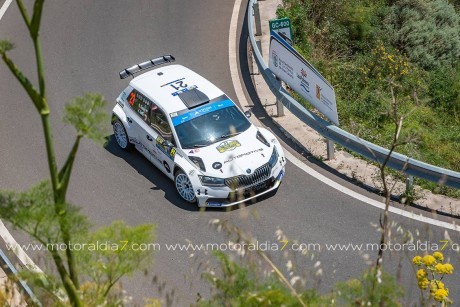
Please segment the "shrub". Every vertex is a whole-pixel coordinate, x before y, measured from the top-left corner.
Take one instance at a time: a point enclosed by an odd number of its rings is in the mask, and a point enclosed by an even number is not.
[[[451,64],[457,60],[460,56],[460,18],[454,7],[445,0],[402,0],[395,2],[391,9],[387,19],[388,31],[394,33],[393,40],[394,45],[408,54],[409,58],[414,62],[424,68],[433,68],[445,63]]]
[[[430,105],[436,108],[440,108],[453,114],[457,114],[460,110],[460,62],[454,69],[448,65],[441,66],[431,72],[430,73],[430,83],[429,87],[430,101]]]
[[[330,59],[346,57],[350,56],[361,50],[369,49],[375,33],[379,29],[378,24],[378,13],[384,5],[383,1],[336,0],[332,1],[302,0],[283,0],[283,6],[278,9],[277,13],[278,17],[290,17],[292,22],[294,35],[296,44],[303,50],[308,49]],[[308,45],[313,43],[313,48]]]

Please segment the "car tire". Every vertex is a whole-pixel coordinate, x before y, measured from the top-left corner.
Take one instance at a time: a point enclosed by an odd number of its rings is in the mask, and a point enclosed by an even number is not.
[[[133,146],[134,145],[129,142],[129,138],[125,128],[122,122],[118,119],[113,123],[113,130],[116,142],[120,148],[126,151],[128,151],[132,150]]]
[[[198,201],[197,200],[194,189],[191,182],[189,178],[185,173],[185,172],[179,169],[175,174],[174,181],[176,189],[176,190],[182,199],[189,203],[195,203]]]

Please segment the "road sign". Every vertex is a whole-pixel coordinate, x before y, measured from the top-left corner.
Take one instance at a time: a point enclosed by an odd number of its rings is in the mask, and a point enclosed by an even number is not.
[[[332,86],[318,71],[278,34],[274,31],[271,31],[271,36],[269,50],[269,68],[276,76],[290,86],[290,87],[314,106],[332,122],[339,126],[335,93]]]
[[[269,21],[269,26],[271,31],[277,32],[282,38],[292,45],[293,41],[293,37],[292,33],[291,22],[289,18],[282,18],[280,19],[273,19]]]

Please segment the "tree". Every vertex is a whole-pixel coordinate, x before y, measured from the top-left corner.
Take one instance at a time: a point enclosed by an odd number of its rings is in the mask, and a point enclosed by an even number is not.
[[[106,228],[92,234],[89,231],[89,224],[86,217],[79,213],[78,207],[67,202],[66,195],[75,159],[81,139],[86,137],[100,143],[104,140],[105,133],[103,127],[109,121],[104,109],[106,102],[100,94],[86,94],[73,100],[65,109],[64,121],[76,128],[76,136],[72,147],[63,166],[59,169],[57,165],[50,116],[50,110],[46,93],[46,86],[39,32],[44,4],[44,0],[35,0],[31,17],[21,0],[15,0],[33,43],[35,53],[38,88],[22,72],[8,55],[14,45],[8,41],[0,41],[0,56],[13,75],[29,96],[41,119],[46,148],[50,179],[40,183],[24,193],[6,192],[0,196],[0,217],[10,222],[15,226],[21,229],[46,246],[63,246],[58,249],[46,249],[51,255],[69,302],[75,306],[83,306],[83,296],[79,273],[85,266],[75,258],[87,261],[90,266],[101,262],[108,267],[97,276],[87,273],[86,277],[95,279],[99,282],[104,281],[100,286],[102,297],[107,297],[114,284],[124,275],[132,273],[151,256],[151,252],[147,251],[135,253],[129,256],[121,252],[111,256],[102,251],[96,251],[90,256],[77,255],[72,248],[73,243],[84,238],[96,238],[110,234]],[[153,226],[143,225],[136,227],[130,227],[116,222],[110,229],[124,234],[123,241],[135,240],[139,244],[152,241]],[[42,286],[59,288],[59,284],[47,283]],[[134,253],[125,249],[124,253]],[[61,292],[52,291],[60,296]]]

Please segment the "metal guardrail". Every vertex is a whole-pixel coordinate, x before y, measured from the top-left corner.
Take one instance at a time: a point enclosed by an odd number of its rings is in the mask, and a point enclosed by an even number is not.
[[[0,248],[0,264],[1,268],[0,269],[3,269],[7,275],[13,275],[17,276],[18,272],[14,266]],[[22,292],[26,297],[30,299],[34,306],[43,306],[40,302],[36,297],[26,282],[19,278],[17,283],[16,284],[21,288]]]
[[[389,154],[389,150],[362,139],[341,129],[310,112],[297,101],[282,87],[281,82],[277,80],[264,61],[261,53],[257,45],[254,33],[253,15],[253,8],[256,0],[250,0],[248,5],[247,18],[249,36],[255,59],[260,73],[263,77],[270,89],[279,101],[297,117],[326,138],[366,158],[376,162],[382,163]],[[399,153],[393,152],[388,162],[388,167],[404,173],[409,176],[413,176],[421,178],[444,185],[456,188],[460,188],[460,173],[431,165],[408,157]]]

